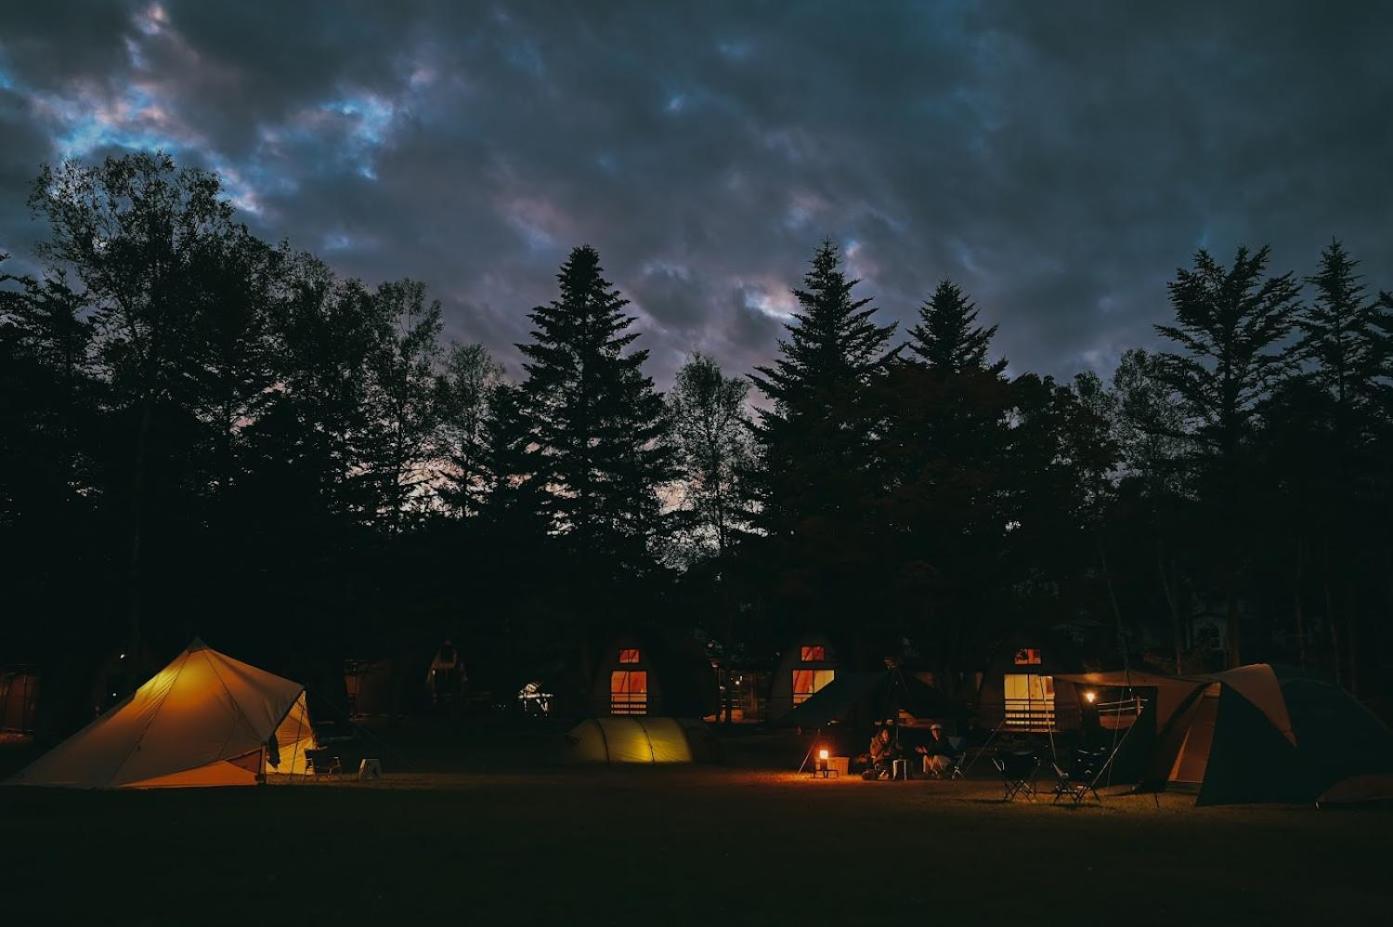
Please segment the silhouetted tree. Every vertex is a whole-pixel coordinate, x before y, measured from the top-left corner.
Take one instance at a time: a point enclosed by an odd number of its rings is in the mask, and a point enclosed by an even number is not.
[[[53,274],[66,268],[81,285],[97,334],[100,357],[110,370],[112,411],[128,424],[126,543],[128,617],[132,653],[141,653],[145,548],[152,493],[176,490],[181,482],[166,472],[157,486],[150,479],[151,468],[172,465],[187,472],[187,464],[174,464],[174,459],[187,453],[188,437],[180,418],[188,411],[179,404],[196,357],[190,356],[197,305],[208,297],[208,256],[231,246],[247,232],[239,226],[214,174],[195,169],[177,169],[168,155],[143,153],[108,159],[94,168],[70,162],[54,170],[45,166],[35,184],[30,206],[48,221],[50,236],[38,249]]]
[[[1230,268],[1222,267],[1203,249],[1196,254],[1193,269],[1181,269],[1169,287],[1176,323],[1156,326],[1157,331],[1183,348],[1183,353],[1160,354],[1159,379],[1179,395],[1189,420],[1193,450],[1191,463],[1201,498],[1214,511],[1216,553],[1225,603],[1229,664],[1240,663],[1239,581],[1249,549],[1245,528],[1247,485],[1244,475],[1252,465],[1251,446],[1255,416],[1291,363],[1279,347],[1291,330],[1298,305],[1299,287],[1290,273],[1263,279],[1270,255],[1266,247],[1254,253],[1240,247]]]
[[[533,429],[534,463],[531,469],[549,490],[544,501],[555,532],[568,540],[573,551],[596,566],[588,574],[610,570],[643,572],[648,566],[650,546],[663,529],[657,490],[673,476],[662,399],[642,370],[648,351],[629,349],[640,334],[629,329],[635,319],[622,312],[627,302],[604,277],[596,249],[585,246],[574,249],[558,274],[559,297],[529,314],[534,326],[531,342],[518,346],[526,359],[524,390]]]
[[[679,512],[684,518],[683,533],[688,541],[688,560],[704,551],[723,559],[730,550],[735,534],[742,529],[741,482],[752,467],[753,445],[746,402],[749,386],[746,380],[725,376],[715,360],[697,353],[679,369],[673,389],[666,398],[671,419],[683,500]]]
[[[489,478],[484,459],[488,451],[487,447],[491,392],[502,382],[503,369],[481,344],[453,344],[450,349],[437,386],[442,450],[450,465],[444,475],[440,492],[447,509],[466,517],[477,513],[479,496],[487,491],[485,481]]]
[[[857,281],[845,276],[837,248],[827,241],[816,252],[802,288],[793,291],[799,305],[774,365],[758,367],[751,379],[773,404],[761,411],[754,429],[762,465],[751,485],[756,525],[768,536],[785,612],[801,612],[801,620],[835,625],[864,610],[866,589],[875,585],[864,572],[875,556],[864,541],[868,531],[867,518],[880,494],[875,459],[875,431],[882,412],[871,389],[895,354],[886,348],[895,326],[876,324],[870,300],[852,297]]]
[[[931,297],[920,309],[920,321],[911,331],[910,351],[927,367],[934,370],[957,373],[969,370],[984,370],[993,375],[1003,374],[1008,364],[1004,357],[988,363],[987,355],[998,326],[982,327],[976,325],[977,309],[956,284],[947,279],[940,283]]]

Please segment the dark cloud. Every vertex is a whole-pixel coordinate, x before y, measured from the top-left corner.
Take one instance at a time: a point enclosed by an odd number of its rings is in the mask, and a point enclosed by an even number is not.
[[[1237,244],[1271,242],[1279,269],[1308,270],[1324,242],[1339,234],[1382,286],[1393,285],[1393,241],[1386,222],[1393,196],[1393,72],[1386,65],[1393,9],[1379,4],[714,4],[559,4],[371,3],[242,4],[206,2],[28,4],[0,0],[0,247],[24,254],[36,235],[22,201],[41,161],[157,146],[220,171],[250,223],[370,280],[407,275],[425,279],[446,305],[452,336],[483,341],[516,369],[512,343],[526,337],[528,309],[553,295],[555,269],[573,244],[593,243],[640,316],[658,382],[666,382],[685,353],[700,349],[743,371],[772,353],[793,285],[821,237],[836,239],[888,318],[908,321],[938,279],[954,277],[973,295],[1015,368],[1060,373],[1111,366],[1124,346],[1152,341],[1150,324],[1166,315],[1164,282],[1198,245],[1227,256]]]

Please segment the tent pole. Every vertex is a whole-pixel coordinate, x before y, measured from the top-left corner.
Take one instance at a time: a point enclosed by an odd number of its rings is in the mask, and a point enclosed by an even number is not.
[[[797,774],[801,774],[804,770],[808,761],[811,757],[813,751],[816,747],[817,740],[821,737],[821,728],[818,728],[798,769]]]

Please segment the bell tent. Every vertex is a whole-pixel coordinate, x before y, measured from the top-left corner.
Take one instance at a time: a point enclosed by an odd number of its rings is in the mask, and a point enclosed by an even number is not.
[[[13,784],[83,788],[141,788],[254,785],[268,773],[304,773],[307,769],[305,751],[315,746],[303,686],[222,654],[196,639],[182,654],[123,701],[13,777]]]
[[[602,717],[582,721],[567,734],[567,761],[573,763],[640,764],[661,764],[711,762],[717,758],[714,740],[701,720],[643,717]]]

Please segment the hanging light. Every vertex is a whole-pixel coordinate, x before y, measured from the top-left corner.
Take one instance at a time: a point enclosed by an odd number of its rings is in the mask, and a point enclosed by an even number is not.
[[[1096,703],[1097,695],[1096,691],[1090,690],[1086,690],[1083,694],[1086,702],[1090,704]]]

